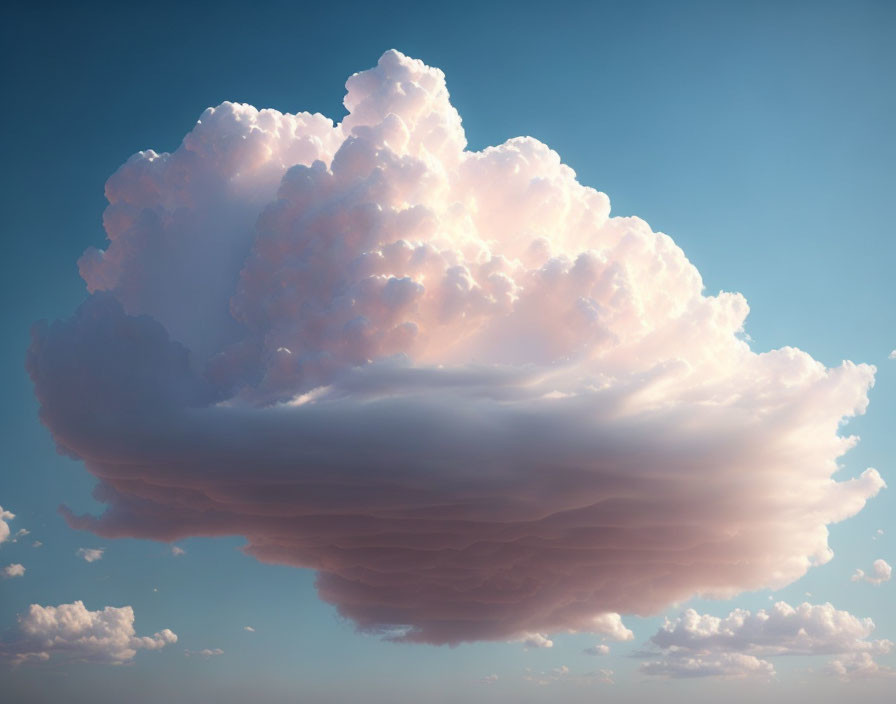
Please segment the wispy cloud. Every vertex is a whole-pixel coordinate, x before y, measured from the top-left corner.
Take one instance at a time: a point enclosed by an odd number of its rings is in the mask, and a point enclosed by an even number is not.
[[[104,554],[105,548],[79,548],[76,552],[77,556],[90,563],[101,560]]]

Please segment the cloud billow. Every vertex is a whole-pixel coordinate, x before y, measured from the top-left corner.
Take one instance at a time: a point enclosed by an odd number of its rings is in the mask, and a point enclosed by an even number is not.
[[[169,541],[197,535],[244,535],[248,552],[261,560],[315,569],[319,594],[363,629],[430,644],[502,639],[567,630],[612,633],[614,613],[649,614],[696,593],[724,597],[749,589],[783,586],[831,557],[826,526],[855,514],[884,484],[876,470],[837,483],[837,459],[856,442],[837,433],[844,419],[864,411],[875,368],[849,362],[829,369],[792,347],[756,355],[741,335],[748,307],[740,294],[704,295],[701,276],[673,240],[637,218],[610,217],[608,197],[580,184],[554,151],[530,137],[468,152],[459,116],[450,103],[442,72],[390,50],[375,68],[350,77],[343,122],[228,103],[208,110],[174,153],[138,152],[107,182],[106,250],[88,249],[79,264],[91,295],[69,320],[37,324],[27,361],[44,420],[62,451],[84,460],[108,509],[99,517],[66,514],[71,525],[108,537],[134,536]]]

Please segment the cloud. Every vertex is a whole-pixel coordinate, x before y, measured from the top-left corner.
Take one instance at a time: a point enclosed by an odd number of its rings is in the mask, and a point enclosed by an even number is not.
[[[497,674],[490,674],[479,679],[480,683],[487,685],[491,685],[497,682],[499,678]]]
[[[0,570],[0,576],[7,578],[19,577],[24,576],[26,569],[24,566],[18,563],[13,563],[8,565]]]
[[[871,574],[866,574],[862,569],[857,569],[853,576],[851,577],[851,581],[865,581],[875,585],[879,585],[890,580],[892,573],[892,568],[884,559],[878,559],[873,562]]]
[[[10,533],[10,529],[7,521],[12,521],[15,517],[15,515],[9,511],[5,510],[0,505],[0,545],[9,538]]]
[[[767,611],[763,609],[755,613],[737,608],[724,618],[698,613],[692,609],[685,610],[676,620],[667,620],[649,642],[660,651],[661,659],[643,664],[640,668],[644,673],[672,677],[693,677],[712,676],[735,677],[750,675],[772,676],[774,667],[761,657],[788,655],[851,655],[866,653],[870,655],[888,653],[894,644],[888,640],[871,640],[870,636],[875,627],[871,618],[859,618],[828,603],[817,605],[806,603],[793,607],[784,602],[779,602]]]
[[[254,633],[255,631],[256,630],[252,627],[250,626],[246,626],[242,629],[245,630],[245,631]]]
[[[837,482],[838,460],[857,440],[839,435],[844,420],[865,410],[874,367],[848,362],[829,369],[794,347],[756,354],[742,334],[748,306],[739,293],[704,294],[701,275],[671,238],[636,217],[611,217],[607,195],[581,184],[556,153],[533,138],[517,138],[481,151],[468,151],[459,115],[450,102],[442,72],[390,50],[374,68],[350,77],[343,122],[228,103],[206,110],[175,152],[134,154],[106,183],[106,248],[88,250],[78,263],[90,295],[70,319],[35,325],[27,363],[44,420],[62,451],[85,462],[108,509],[100,516],[65,515],[71,526],[104,536],[176,541],[191,536],[244,535],[248,553],[262,561],[317,570],[318,594],[363,630],[418,643],[519,639],[530,633],[598,631],[603,613],[652,614],[696,594],[726,598],[745,590],[782,587],[831,557],[826,526],[856,514],[885,484],[876,470]]]
[[[176,557],[184,555],[186,552],[184,549],[177,546],[171,546],[171,551],[172,555]]]
[[[604,644],[597,644],[594,646],[588,647],[583,650],[584,653],[589,655],[598,656],[608,655],[610,652],[610,647]]]
[[[726,653],[695,655],[688,653],[676,653],[661,660],[644,663],[639,670],[644,674],[674,678],[718,677],[727,678],[741,678],[751,676],[769,678],[775,675],[774,667],[771,663],[753,656],[740,653]]]
[[[522,641],[526,649],[531,649],[552,648],[554,644],[552,640],[539,633],[532,633],[523,635]]]
[[[896,671],[892,668],[878,664],[867,651],[849,654],[831,661],[826,668],[827,673],[836,676],[843,681],[851,681],[861,679],[881,677],[896,677]]]
[[[888,356],[889,359],[892,360],[896,359],[896,349],[893,349]]]
[[[206,648],[201,650],[196,651],[190,650],[185,650],[185,656],[189,657],[192,656],[199,656],[205,658],[207,658],[224,654],[223,650],[219,648],[210,649]]]
[[[535,672],[528,668],[523,679],[541,686],[546,686],[558,682],[582,685],[607,684],[614,684],[613,676],[614,671],[610,669],[602,669],[579,674],[572,671],[566,665],[562,665],[549,671]]]
[[[105,548],[79,548],[76,552],[77,556],[85,560],[86,562],[91,563],[102,559]]]
[[[41,661],[56,657],[72,660],[101,662],[118,664],[130,661],[138,650],[156,650],[177,641],[177,635],[165,628],[151,636],[135,636],[134,613],[131,606],[117,607],[106,606],[103,610],[89,611],[80,600],[73,603],[51,606],[31,605],[26,613],[19,616],[17,636],[0,644],[0,656],[16,664],[32,660]]]

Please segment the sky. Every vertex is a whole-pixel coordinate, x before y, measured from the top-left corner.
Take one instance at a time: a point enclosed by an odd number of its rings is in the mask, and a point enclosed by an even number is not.
[[[219,4],[17,4],[2,23],[3,306],[0,486],[0,694],[15,702],[343,702],[432,702],[665,701],[885,701],[896,677],[892,476],[896,403],[895,248],[887,205],[894,185],[894,8],[888,3],[360,3]]]

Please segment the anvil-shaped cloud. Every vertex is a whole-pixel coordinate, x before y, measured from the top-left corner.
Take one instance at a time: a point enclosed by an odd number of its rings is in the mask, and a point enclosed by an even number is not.
[[[604,629],[614,612],[648,614],[696,593],[720,597],[765,586],[781,587],[830,557],[826,525],[855,514],[884,484],[876,470],[836,483],[837,460],[856,440],[837,434],[842,419],[864,411],[875,368],[846,362],[830,370],[793,347],[756,355],[740,333],[749,308],[740,294],[704,295],[701,276],[673,240],[637,218],[610,217],[608,197],[579,183],[553,150],[528,137],[472,153],[439,71],[391,50],[374,67],[347,80],[346,117],[339,125],[320,115],[292,115],[229,103],[208,110],[174,153],[139,152],[107,181],[106,250],[88,249],[79,264],[91,295],[70,320],[36,325],[27,362],[45,421],[62,450],[84,460],[108,509],[101,517],[67,515],[71,524],[106,537],[133,536],[169,541],[197,535],[244,535],[248,552],[261,560],[315,569],[320,595],[364,629],[428,643],[525,638],[528,633]]]

